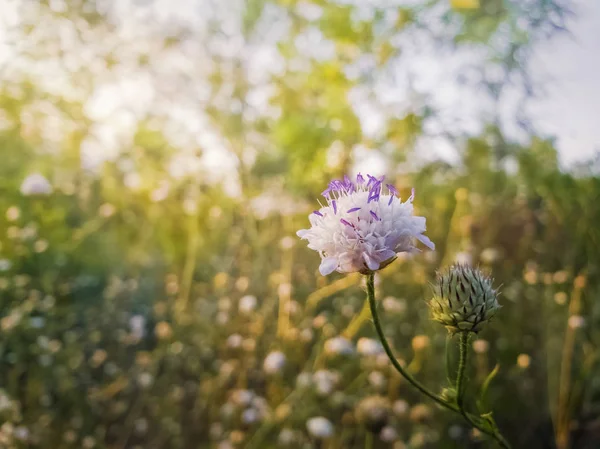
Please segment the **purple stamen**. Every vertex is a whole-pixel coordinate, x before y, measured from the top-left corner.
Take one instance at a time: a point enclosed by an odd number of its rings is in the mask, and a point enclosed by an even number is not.
[[[340,181],[338,180],[332,180],[329,185],[329,189],[333,191],[338,191],[342,189],[342,186]]]
[[[386,184],[386,186],[388,189],[392,194],[397,196],[398,194],[398,192],[394,185],[390,184]]]
[[[353,208],[352,208],[348,210],[347,209],[347,213],[351,213],[357,211],[361,209],[360,207],[355,207]]]
[[[368,179],[369,177],[369,182],[367,184],[367,188],[370,188],[373,184],[377,182],[377,180],[376,178],[372,176],[367,174]]]
[[[380,221],[380,219],[377,214],[373,211],[370,211],[371,216],[378,221]]]
[[[415,189],[413,187],[411,190],[411,196],[410,196],[408,201],[411,202],[414,200],[415,193]]]
[[[355,191],[355,187],[353,183],[347,175],[346,176],[345,174],[343,183],[346,190],[350,192],[354,192]]]
[[[321,195],[326,198],[328,198],[330,194],[331,190],[331,188],[329,187],[323,191]]]
[[[356,182],[357,184],[362,185],[365,181],[364,177],[360,174],[362,173],[358,173],[356,178]]]
[[[334,212],[334,214],[337,214],[337,204],[335,200],[333,200],[331,204],[333,208]]]
[[[395,196],[391,195],[389,200],[388,202],[388,206],[390,206],[392,204],[394,197]]]
[[[340,222],[345,225],[353,228],[353,225],[351,223],[346,220],[342,218],[341,220],[340,218]]]
[[[368,202],[369,203],[373,200],[379,201],[380,194],[381,188],[381,181],[376,180],[374,185],[371,188],[369,193]]]
[[[316,210],[312,212],[314,213],[313,214],[317,215],[321,217],[323,217],[323,215],[320,211]]]

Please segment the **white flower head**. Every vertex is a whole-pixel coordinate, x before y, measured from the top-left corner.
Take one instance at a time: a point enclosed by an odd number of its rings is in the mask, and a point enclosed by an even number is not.
[[[256,296],[250,295],[246,295],[239,299],[238,310],[243,314],[249,314],[255,310],[257,305],[257,300]]]
[[[313,438],[320,439],[326,439],[332,436],[334,432],[334,428],[332,423],[324,417],[318,416],[319,417],[314,417],[307,420],[306,425],[308,432]]]
[[[279,373],[285,367],[286,363],[286,357],[284,353],[280,351],[275,351],[268,354],[265,359],[263,364],[263,368],[266,373],[271,375]]]
[[[357,350],[361,355],[366,356],[373,356],[378,355],[383,353],[383,347],[379,341],[369,338],[363,337],[358,340],[357,345]]]
[[[22,195],[26,196],[41,195],[39,196],[50,195],[54,189],[50,183],[44,176],[39,173],[33,173],[25,178],[20,188]]]
[[[354,347],[351,341],[343,337],[339,336],[340,337],[329,338],[324,344],[325,353],[332,356],[339,355],[350,355],[354,353]]]
[[[346,175],[343,180],[333,180],[323,194],[328,204],[313,212],[309,217],[312,228],[298,231],[297,236],[308,241],[308,247],[320,253],[322,260],[319,270],[322,275],[327,275],[335,271],[343,273],[360,272],[364,274],[384,268],[396,258],[398,253],[416,251],[415,238],[431,249],[436,249],[432,241],[422,234],[426,231],[426,221],[424,217],[413,216],[413,203],[414,193],[405,203],[400,200],[394,185],[386,184],[387,194],[383,190],[384,177],[376,178],[367,174],[368,182],[359,172],[354,183]]]

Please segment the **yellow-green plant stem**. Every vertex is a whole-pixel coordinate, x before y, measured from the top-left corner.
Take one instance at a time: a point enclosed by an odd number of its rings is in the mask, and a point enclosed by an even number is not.
[[[470,414],[456,404],[447,401],[431,391],[417,380],[408,372],[402,366],[396,358],[384,334],[377,310],[377,306],[375,296],[374,277],[374,273],[370,273],[366,275],[367,297],[371,312],[374,325],[380,341],[387,355],[395,369],[414,387],[422,393],[440,405],[463,416],[466,421],[482,432],[494,438],[503,449],[511,449],[510,445],[498,431],[490,429],[483,424],[482,418],[477,417]],[[465,366],[466,364],[466,354],[465,356]]]
[[[374,445],[374,442],[373,433],[369,431],[366,432],[365,443],[365,449],[373,449]]]

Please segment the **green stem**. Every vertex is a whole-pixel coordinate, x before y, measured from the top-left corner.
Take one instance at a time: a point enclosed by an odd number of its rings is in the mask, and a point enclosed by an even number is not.
[[[457,402],[458,406],[461,411],[463,410],[464,396],[464,381],[466,369],[468,352],[468,348],[469,332],[460,332],[459,348],[460,352],[459,364],[458,369],[456,381],[456,386]]]
[[[373,433],[369,431],[366,432],[365,443],[365,449],[373,449],[374,445],[374,442]]]
[[[370,272],[367,276],[366,284],[367,288],[367,296],[373,320],[374,325],[380,341],[387,355],[395,369],[412,385],[422,393],[440,405],[463,416],[466,421],[482,432],[496,439],[500,446],[505,449],[511,449],[511,446],[497,430],[492,430],[483,425],[480,418],[472,415],[465,411],[463,408],[448,402],[428,389],[418,381],[408,372],[401,365],[396,358],[384,334],[377,310],[377,306],[375,297],[374,278],[374,273]],[[463,377],[466,364],[466,352],[465,350],[463,368],[463,376],[459,374],[459,378]]]

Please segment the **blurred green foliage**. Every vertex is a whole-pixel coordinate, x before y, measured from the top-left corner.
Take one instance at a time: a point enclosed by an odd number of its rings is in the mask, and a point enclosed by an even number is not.
[[[598,352],[600,241],[600,179],[593,170],[561,171],[553,142],[527,129],[527,143],[513,142],[492,117],[477,133],[446,127],[441,131],[458,150],[458,160],[451,164],[438,159],[417,164],[420,139],[428,136],[440,113],[427,96],[399,113],[380,100],[384,133],[366,134],[351,98],[355,87],[367,88],[369,99],[377,98],[376,80],[393,74],[402,59],[405,43],[422,36],[443,52],[487,50],[472,63],[483,73],[492,64],[501,66],[503,77],[475,81],[496,102],[510,75],[528,92],[527,54],[537,41],[564,27],[565,10],[549,0],[521,2],[482,0],[475,9],[454,9],[441,0],[379,7],[326,1],[258,0],[231,3],[205,2],[201,33],[184,20],[158,24],[131,39],[105,2],[41,2],[25,11],[14,31],[25,43],[13,50],[26,69],[11,68],[0,95],[0,448],[260,448],[293,447],[363,448],[365,444],[365,397],[384,396],[370,403],[387,404],[387,429],[374,438],[376,448],[490,448],[458,420],[423,400],[398,378],[378,352],[361,350],[375,336],[369,322],[355,325],[365,298],[358,278],[319,277],[317,256],[295,238],[328,180],[351,171],[357,159],[356,146],[385,160],[386,174],[406,198],[414,185],[419,215],[427,217],[428,233],[438,249],[398,261],[380,273],[378,288],[386,329],[400,357],[428,386],[444,383],[445,332],[428,320],[425,302],[436,270],[457,260],[469,261],[491,271],[502,291],[500,313],[475,343],[469,377],[472,387],[480,386],[497,363],[501,368],[486,392],[500,426],[515,448],[594,448],[600,445]],[[84,143],[98,137],[97,121],[85,106],[101,77],[119,77],[123,68],[150,73],[160,101],[138,114],[129,128],[132,137],[118,142],[116,155],[92,170],[85,166]],[[236,158],[223,183],[213,180],[210,166],[173,175],[174,160],[188,154],[177,166],[187,168],[209,153],[211,144]],[[267,41],[278,55],[265,81],[252,79],[249,56]],[[43,61],[77,69],[65,69],[68,91],[60,91],[28,70]],[[322,446],[307,433],[306,421],[322,415],[333,423],[334,435]],[[46,195],[26,195],[19,191],[26,177],[37,171],[49,179],[54,191]],[[219,137],[190,144],[175,124],[198,115],[206,127],[194,132]],[[76,24],[79,47],[68,47],[54,27]],[[271,368],[264,358],[274,350],[285,354],[285,365]],[[259,108],[251,100],[257,89],[268,87],[267,104]],[[322,40],[299,46],[300,34],[316,31]],[[169,71],[173,52],[191,65]],[[89,63],[74,64],[79,48],[88,49]],[[175,116],[170,100],[194,105]],[[353,74],[349,67],[361,61],[368,67]],[[103,74],[96,73],[91,60],[102,60]],[[286,31],[268,35],[285,21]],[[186,50],[204,52],[195,61]],[[322,45],[332,52],[313,54]]]

